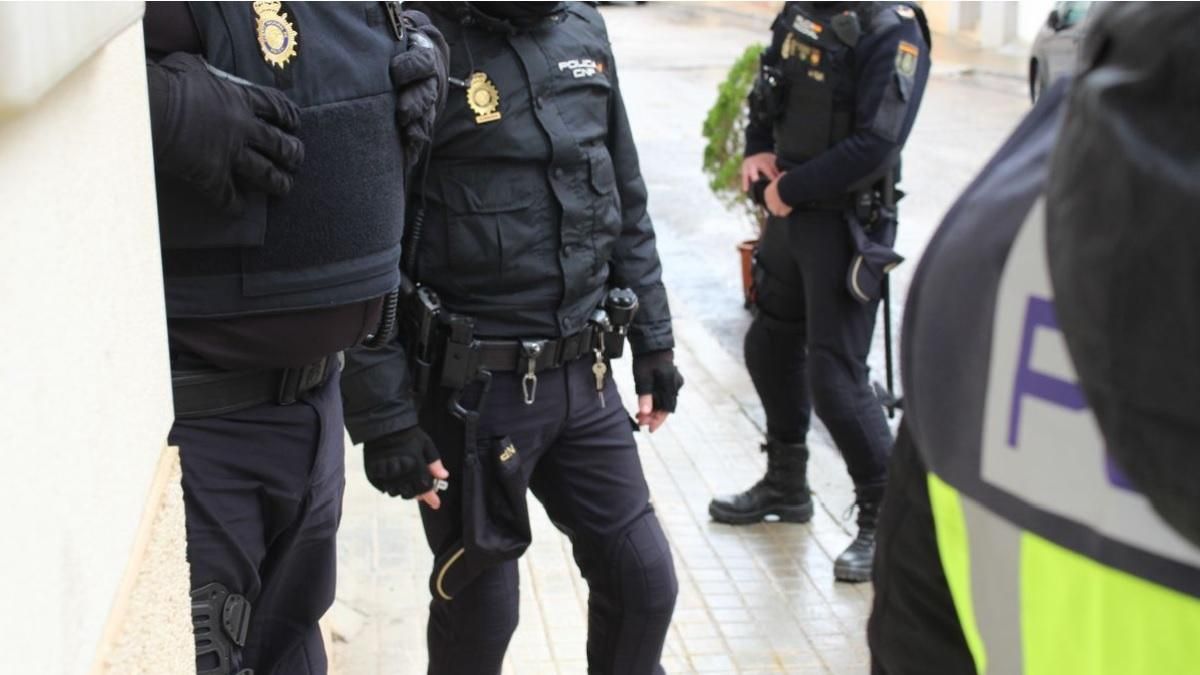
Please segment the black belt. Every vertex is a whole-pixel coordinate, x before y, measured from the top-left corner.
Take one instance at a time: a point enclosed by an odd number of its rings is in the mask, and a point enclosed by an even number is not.
[[[812,200],[806,201],[795,205],[794,210],[799,211],[832,211],[841,212],[854,207],[854,200],[852,196],[843,196],[834,199]]]
[[[519,371],[523,372],[540,372],[560,367],[590,354],[598,346],[595,342],[595,327],[590,325],[583,330],[571,336],[559,339],[510,341],[496,340],[478,340],[476,344],[479,361],[478,367],[491,372]],[[540,345],[535,355],[530,355],[530,347]],[[532,360],[532,371],[529,367]]]
[[[273,402],[279,405],[289,405],[296,402],[301,395],[322,385],[331,374],[342,367],[343,355],[339,352],[304,367],[254,371],[174,371],[172,375],[175,415],[176,419],[190,419],[222,415],[265,403]]]

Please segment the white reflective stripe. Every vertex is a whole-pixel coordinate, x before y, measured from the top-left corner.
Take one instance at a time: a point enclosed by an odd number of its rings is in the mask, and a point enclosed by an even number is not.
[[[1055,327],[1052,290],[1046,256],[1044,199],[1037,200],[1015,240],[1001,277],[996,302],[990,367],[981,444],[981,476],[984,481],[1041,510],[1077,523],[1109,538],[1157,556],[1200,567],[1200,551],[1169,527],[1153,510],[1145,496],[1119,485],[1121,479],[1110,471],[1105,445],[1094,416],[1085,404],[1061,333]]]
[[[987,655],[987,672],[979,675],[1008,675],[1022,673],[1023,653],[1021,640],[1020,567],[1020,546],[1021,530],[960,492],[960,502],[967,531],[971,593],[976,625]]]

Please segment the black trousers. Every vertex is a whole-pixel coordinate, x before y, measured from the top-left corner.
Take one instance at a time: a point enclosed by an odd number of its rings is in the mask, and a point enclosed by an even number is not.
[[[867,361],[879,302],[860,304],[847,291],[846,278],[853,254],[852,240],[842,215],[832,211],[793,212],[787,219],[771,218],[758,248],[755,276],[758,312],[745,338],[745,361],[766,412],[768,435],[787,443],[804,442],[814,409],[828,428],[845,461],[856,487],[880,486],[886,482],[888,453],[892,440],[884,412],[870,385]]]
[[[872,613],[868,625],[868,642],[871,650],[873,675],[918,675],[928,673],[943,675],[974,675],[976,670],[960,624],[938,552],[935,527],[929,497],[926,471],[906,427],[902,423],[891,461],[891,474],[878,524],[876,556],[873,568],[874,597]]]
[[[497,448],[511,442],[520,456],[520,480],[537,497],[554,523],[570,538],[576,563],[589,586],[587,654],[590,673],[641,675],[663,672],[659,663],[678,588],[669,546],[651,505],[631,425],[611,377],[605,382],[606,407],[601,407],[589,359],[582,359],[562,368],[540,373],[535,403],[525,405],[519,374],[496,373],[478,410],[477,448]],[[518,567],[515,559],[489,566],[449,600],[434,596],[428,628],[429,672],[435,675],[486,675],[500,672],[506,648],[518,622]],[[450,477],[450,488],[441,493],[442,507],[437,511],[421,506],[427,539],[435,556],[445,555],[462,537],[462,512],[462,423],[446,411],[447,392],[431,395],[422,411],[422,426],[435,439]],[[468,391],[465,399],[477,398],[478,391]]]
[[[344,432],[338,372],[291,406],[266,404],[219,417],[177,421],[170,432],[169,441],[180,448],[187,531],[187,549],[193,589],[215,582],[247,598],[252,607],[245,648],[235,655],[232,672],[251,667],[257,675],[306,675],[327,673],[327,661],[317,622],[334,600],[336,542],[344,485]],[[198,670],[215,667],[215,662],[198,659]]]

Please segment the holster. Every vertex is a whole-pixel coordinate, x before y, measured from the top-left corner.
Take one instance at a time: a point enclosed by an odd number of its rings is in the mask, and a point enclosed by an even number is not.
[[[895,172],[890,170],[878,183],[855,194],[851,207],[847,210],[845,219],[855,250],[847,275],[847,291],[860,303],[867,304],[882,298],[885,276],[905,259],[893,250],[897,230]]]
[[[417,286],[404,278],[401,287],[401,302],[404,308],[400,339],[408,357],[414,392],[419,401],[429,392],[434,384],[458,391],[476,378],[478,367],[478,359],[475,353],[474,321],[469,317],[452,313],[443,308],[435,291],[427,286]]]

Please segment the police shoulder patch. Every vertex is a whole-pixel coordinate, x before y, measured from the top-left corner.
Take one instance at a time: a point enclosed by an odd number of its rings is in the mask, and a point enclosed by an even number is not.
[[[894,9],[895,13],[902,19],[911,20],[915,18],[915,12],[909,5],[897,5]]]
[[[920,51],[916,45],[905,41],[900,41],[898,45],[895,63],[896,70],[901,74],[908,76],[913,76],[916,70]]]

